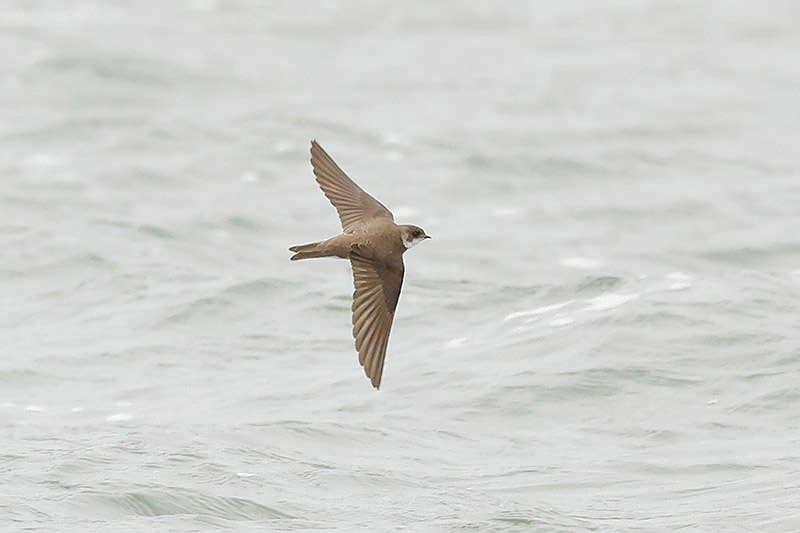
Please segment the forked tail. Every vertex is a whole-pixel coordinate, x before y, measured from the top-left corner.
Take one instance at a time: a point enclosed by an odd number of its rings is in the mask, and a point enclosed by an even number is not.
[[[328,255],[324,251],[323,242],[317,242],[308,244],[293,246],[288,249],[296,254],[289,258],[293,261],[312,258],[324,257]]]

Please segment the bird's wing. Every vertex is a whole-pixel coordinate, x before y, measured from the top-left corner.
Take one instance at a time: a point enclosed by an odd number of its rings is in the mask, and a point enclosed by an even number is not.
[[[389,210],[350,179],[316,141],[311,141],[311,162],[316,179],[325,195],[337,210],[344,231],[347,231],[360,221],[376,217],[386,217],[393,221],[393,216]]]
[[[352,309],[353,332],[356,348],[359,354],[359,361],[375,388],[379,388],[383,371],[385,355],[393,319],[403,281],[404,267],[401,259],[394,265],[386,265],[353,253],[350,257],[353,271],[355,288]]]

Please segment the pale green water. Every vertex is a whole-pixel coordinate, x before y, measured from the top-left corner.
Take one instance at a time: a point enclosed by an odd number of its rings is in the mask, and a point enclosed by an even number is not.
[[[65,5],[12,2],[0,8],[0,239],[0,530],[71,531],[341,530],[475,531],[798,530],[800,492],[800,151],[800,10],[792,2],[588,2],[507,3],[502,10],[481,2],[313,4],[209,0],[183,3],[94,1]],[[350,273],[346,261],[289,262],[288,246],[329,236],[339,230],[335,214],[315,185],[308,160],[309,139],[317,138],[352,177],[394,211],[398,221],[419,224],[435,237],[406,254],[407,272],[380,393],[372,390],[358,365],[350,334]]]

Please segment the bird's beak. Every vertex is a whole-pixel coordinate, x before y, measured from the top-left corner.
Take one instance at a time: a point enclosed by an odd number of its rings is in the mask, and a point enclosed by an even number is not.
[[[425,239],[431,239],[432,237],[428,235],[427,236],[426,234]]]

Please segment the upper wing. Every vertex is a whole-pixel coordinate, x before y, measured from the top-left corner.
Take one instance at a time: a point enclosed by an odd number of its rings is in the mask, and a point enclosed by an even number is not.
[[[379,388],[383,371],[385,355],[393,319],[403,281],[404,267],[401,259],[398,265],[389,265],[375,262],[354,253],[350,257],[353,270],[355,288],[352,309],[353,332],[356,348],[359,354],[359,361],[375,388]]]
[[[344,231],[347,231],[360,221],[374,217],[386,217],[393,220],[393,216],[388,209],[362,189],[348,177],[316,141],[312,139],[311,146],[311,162],[316,179],[325,195],[337,210]]]

